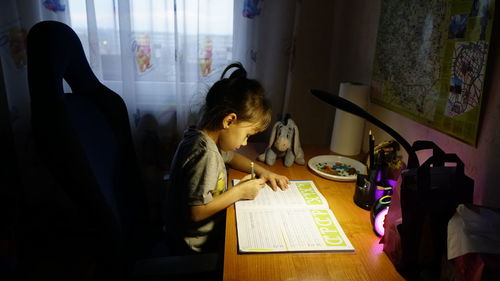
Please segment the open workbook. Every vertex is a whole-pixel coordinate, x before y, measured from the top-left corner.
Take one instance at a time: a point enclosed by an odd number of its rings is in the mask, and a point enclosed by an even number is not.
[[[240,252],[248,253],[253,252],[302,252],[325,251],[354,251],[353,247],[343,231],[324,197],[318,190],[312,181],[291,181],[288,190],[275,192],[268,186],[262,189],[254,200],[243,200],[235,203],[237,225],[238,247]],[[237,184],[238,180],[233,180],[233,185]]]

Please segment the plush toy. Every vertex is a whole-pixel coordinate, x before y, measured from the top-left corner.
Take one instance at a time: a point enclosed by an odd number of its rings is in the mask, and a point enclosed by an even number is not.
[[[274,164],[277,157],[284,157],[284,165],[289,168],[294,162],[301,165],[305,163],[303,150],[300,145],[299,135],[299,131],[294,121],[290,118],[286,118],[284,122],[279,121],[275,123],[272,130],[268,146],[262,154],[258,156],[258,160],[264,162],[270,166]]]

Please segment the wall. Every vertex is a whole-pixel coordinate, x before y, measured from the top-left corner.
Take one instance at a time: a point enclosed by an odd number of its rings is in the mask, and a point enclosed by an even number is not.
[[[310,21],[299,29],[297,49],[297,61],[289,110],[302,131],[301,139],[304,144],[329,144],[335,110],[317,101],[309,92],[309,88],[318,88],[337,93],[340,81],[356,81],[370,84],[371,74],[379,13],[380,1],[341,0],[328,7],[318,7],[303,1],[303,13],[301,18]],[[432,140],[447,152],[456,153],[464,161],[466,174],[475,180],[474,203],[494,207],[500,207],[500,185],[495,179],[500,173],[500,130],[496,124],[500,116],[500,79],[493,79],[500,76],[500,52],[496,51],[500,46],[498,28],[493,31],[492,44],[488,65],[486,87],[484,93],[482,119],[477,146],[471,146],[460,141],[372,103],[369,112],[393,128],[411,143],[418,139]],[[372,129],[377,140],[389,139],[387,135],[368,123],[366,130]],[[499,6],[495,14],[496,21],[500,21]],[[326,39],[326,34],[332,34],[330,42]],[[325,55],[324,48],[329,48],[329,55]],[[428,156],[422,153],[422,159]]]
[[[292,118],[297,124],[300,130],[300,138],[303,143],[326,143],[329,138],[325,134],[330,135],[333,122],[333,117],[328,106],[310,94],[310,89],[314,88],[330,90],[330,62],[335,52],[332,52],[335,48],[331,39],[331,34],[333,34],[335,17],[331,14],[334,9],[333,1],[323,1],[322,5],[317,5],[316,1],[300,1],[300,14],[296,40],[295,59],[293,64],[292,83],[289,102],[287,112],[291,113]]]

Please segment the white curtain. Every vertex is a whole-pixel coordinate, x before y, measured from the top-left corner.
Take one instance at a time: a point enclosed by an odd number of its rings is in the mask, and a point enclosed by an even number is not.
[[[130,115],[138,152],[144,168],[149,172],[161,170],[167,170],[178,140],[187,126],[195,123],[199,108],[209,87],[218,79],[224,67],[232,61],[233,7],[233,0],[94,0],[68,0],[69,25],[75,30],[82,42],[92,68],[101,81],[124,98]]]
[[[142,119],[145,115],[152,115],[161,123],[165,118],[174,117],[176,121],[173,129],[180,133],[185,129],[189,122],[189,117],[201,101],[197,100],[215,80],[220,69],[232,60],[232,44],[233,0],[131,0],[127,1],[107,0],[68,0],[71,25],[83,42],[93,69],[104,83],[121,95],[125,100],[134,120],[134,126],[140,126]]]
[[[285,114],[283,110],[286,93],[287,76],[291,63],[290,59],[293,43],[294,14],[296,1],[282,0],[267,1],[257,0],[39,0],[20,1],[8,0],[2,2],[0,25],[0,51],[6,84],[9,107],[13,128],[29,135],[29,95],[26,81],[25,36],[34,23],[44,20],[55,20],[64,22],[71,26],[80,37],[93,71],[102,82],[122,96],[127,104],[140,155],[150,154],[154,162],[162,161],[169,162],[169,156],[183,130],[192,123],[208,89],[219,77],[223,68],[232,61],[242,61],[251,77],[260,80],[264,85],[272,102],[276,118]],[[140,151],[146,147],[151,151]],[[156,151],[150,149],[156,145]]]
[[[293,68],[295,42],[294,37],[300,9],[300,0],[274,0],[270,1],[256,0],[236,0],[234,6],[233,59],[242,62],[247,69],[250,77],[259,80],[263,85],[272,104],[273,112],[273,120],[282,119],[287,113],[287,100],[290,90],[291,78],[290,74]],[[269,137],[265,133],[252,137],[251,141],[267,142]]]
[[[29,94],[27,85],[25,43],[26,34],[35,23],[44,20],[54,20],[64,22],[72,27],[80,38],[90,64],[97,77],[107,86],[122,96],[128,107],[139,155],[147,176],[152,173],[151,178],[158,178],[157,174],[167,169],[179,138],[183,130],[194,121],[208,89],[219,77],[225,66],[232,61],[241,61],[249,72],[250,77],[261,81],[272,101],[275,119],[284,115],[283,109],[287,89],[288,73],[292,64],[293,36],[296,1],[282,0],[265,1],[259,0],[51,0],[28,0],[24,1],[4,0],[0,12],[0,54],[6,92],[2,93],[5,97],[7,112],[14,135],[19,159],[23,166],[32,166],[34,171],[33,182],[39,181],[41,177],[35,174],[40,170],[33,156],[33,147],[30,130]],[[20,167],[24,171],[30,171],[28,167]]]
[[[70,24],[82,41],[92,68],[102,82],[122,96],[127,104],[138,146],[138,152],[147,165],[161,166],[167,168],[177,141],[187,126],[192,124],[206,92],[213,82],[217,80],[222,69],[232,60],[233,0],[131,0],[127,1],[107,0],[68,0]]]
[[[68,0],[70,25],[80,37],[92,68],[101,81],[123,97],[127,105],[137,146],[137,150],[148,189],[152,218],[157,217],[163,188],[162,176],[168,169],[179,139],[186,128],[196,122],[198,111],[210,86],[218,79],[224,67],[232,61],[233,7],[233,0]]]
[[[43,168],[36,159],[31,136],[29,106],[30,102],[27,80],[25,44],[27,32],[35,23],[45,20],[55,20],[69,24],[79,36],[92,69],[101,82],[123,97],[128,109],[139,158],[147,181],[153,188],[150,195],[154,198],[161,186],[160,176],[167,170],[179,138],[188,125],[193,124],[208,89],[219,77],[224,67],[233,60],[233,0],[38,0],[28,0],[24,1],[4,0],[0,12],[0,51],[5,93],[0,93],[8,105],[0,109],[10,117],[10,123],[15,139],[21,171],[27,174],[25,186],[34,186],[43,179]],[[69,92],[70,88],[66,85],[65,90]]]

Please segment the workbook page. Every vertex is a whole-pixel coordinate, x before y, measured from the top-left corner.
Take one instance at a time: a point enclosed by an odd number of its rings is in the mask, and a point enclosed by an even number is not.
[[[290,181],[288,189],[284,190],[279,189],[275,192],[267,185],[259,191],[258,196],[252,200],[243,200],[236,202],[236,208],[265,207],[279,208],[280,207],[297,207],[320,208],[328,208],[328,204],[325,198],[318,190],[312,181]],[[236,185],[240,181],[236,180],[233,180],[233,185]]]
[[[353,251],[354,249],[341,228],[332,212],[328,209],[313,209],[301,208],[297,209],[289,208],[278,209],[274,208],[264,208],[256,209],[248,208],[246,209],[239,209],[236,213],[237,222],[238,244],[240,252],[273,252],[308,251]]]

